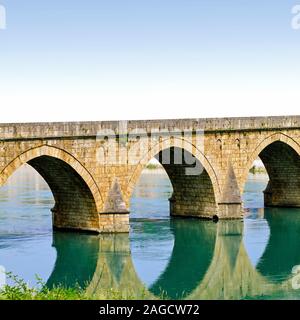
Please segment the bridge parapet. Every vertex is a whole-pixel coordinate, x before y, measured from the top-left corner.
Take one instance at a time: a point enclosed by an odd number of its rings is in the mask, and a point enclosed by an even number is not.
[[[202,130],[208,133],[215,132],[253,131],[300,129],[300,116],[279,116],[277,117],[244,117],[222,118],[212,118],[178,119],[152,120],[109,121],[73,122],[26,123],[16,123],[0,124],[0,141],[4,141],[10,139],[41,139],[75,137],[80,138],[96,137],[98,133],[104,130],[111,130],[118,134],[125,134],[136,129],[142,129],[149,133],[156,129],[173,131],[175,129],[179,129]],[[121,131],[125,125],[128,132]]]

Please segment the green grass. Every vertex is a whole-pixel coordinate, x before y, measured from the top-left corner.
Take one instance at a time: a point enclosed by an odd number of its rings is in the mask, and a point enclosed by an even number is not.
[[[36,288],[29,287],[25,281],[10,273],[7,273],[8,278],[12,280],[13,285],[5,285],[0,291],[0,300],[83,300],[88,299],[83,288],[78,287],[73,288],[65,288],[61,286],[56,287],[51,289],[47,288],[40,278],[37,277],[38,284]]]
[[[46,286],[46,284],[36,275],[37,283],[37,287],[31,287],[22,279],[16,276],[11,273],[7,273],[7,277],[12,281],[13,285],[5,285],[0,291],[0,300],[146,300],[147,296],[146,292],[134,293],[132,294],[127,292],[123,293],[115,289],[103,290],[100,293],[98,290],[96,294],[88,295],[85,288],[83,288],[78,285],[73,288],[69,288],[59,285],[51,289]],[[161,299],[166,299],[162,294]]]

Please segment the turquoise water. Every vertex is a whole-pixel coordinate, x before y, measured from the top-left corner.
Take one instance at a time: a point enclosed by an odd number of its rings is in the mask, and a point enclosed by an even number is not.
[[[220,221],[216,223],[210,221],[170,219],[168,199],[171,195],[172,191],[168,178],[163,174],[143,174],[133,196],[131,204],[131,235],[94,235],[53,232],[50,210],[53,206],[53,197],[46,184],[28,167],[16,173],[0,191],[0,265],[23,278],[31,285],[36,285],[35,274],[44,279],[49,287],[61,283],[71,287],[77,284],[87,287],[88,291],[95,294],[102,289],[114,288],[126,292],[145,292],[148,297],[162,296],[177,299],[279,299],[283,298],[296,299],[300,298],[300,276],[297,272],[297,267],[300,263],[300,209],[264,209],[262,193],[267,183],[267,176],[250,174],[243,197],[246,214],[244,221]],[[0,275],[0,284],[5,280]]]

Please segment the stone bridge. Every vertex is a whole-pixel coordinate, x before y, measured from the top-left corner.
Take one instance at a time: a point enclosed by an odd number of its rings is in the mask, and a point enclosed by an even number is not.
[[[53,210],[53,228],[84,230],[100,232],[128,232],[129,226],[130,198],[142,171],[150,160],[155,157],[160,161],[168,174],[173,187],[173,194],[170,200],[170,213],[174,216],[209,218],[217,217],[221,219],[242,217],[243,213],[241,197],[249,170],[254,160],[260,157],[266,167],[270,180],[265,193],[265,205],[280,207],[300,207],[300,116],[284,117],[165,120],[139,121],[57,123],[0,124],[0,184],[3,185],[11,174],[21,166],[26,163],[35,168],[48,184],[55,199],[55,206]]]

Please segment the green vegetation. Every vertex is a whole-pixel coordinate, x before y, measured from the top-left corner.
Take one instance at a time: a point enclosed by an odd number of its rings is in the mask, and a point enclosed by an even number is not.
[[[254,166],[250,169],[250,173],[255,174],[260,174],[267,173],[265,168],[263,167],[258,167]]]
[[[146,169],[153,170],[161,168],[159,167],[161,166],[156,164],[150,163],[146,166]]]
[[[64,288],[60,286],[56,287],[52,289],[47,288],[40,278],[37,277],[38,283],[38,288],[30,288],[24,280],[19,278],[15,276],[8,272],[8,277],[13,281],[14,285],[5,285],[0,291],[0,300],[78,300],[87,299],[85,296],[84,290],[79,287],[73,288]]]
[[[7,273],[8,278],[13,282],[13,285],[5,285],[0,291],[0,300],[133,300],[138,299],[138,300],[147,298],[143,292],[139,296],[128,294],[123,294],[118,291],[113,289],[109,290],[104,290],[96,295],[89,295],[85,289],[78,286],[73,287],[75,288],[69,288],[61,286],[57,286],[53,288],[48,288],[42,280],[37,276],[37,287],[29,287],[27,283],[22,279],[10,273]]]

